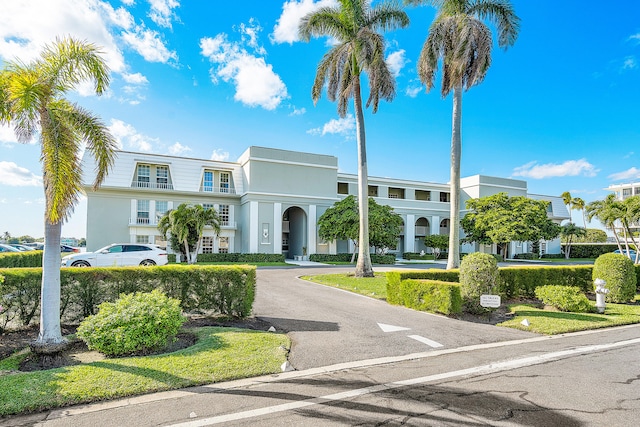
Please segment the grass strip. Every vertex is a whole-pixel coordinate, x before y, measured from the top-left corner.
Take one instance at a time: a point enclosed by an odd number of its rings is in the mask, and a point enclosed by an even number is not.
[[[302,276],[302,279],[325,285],[330,286],[382,300],[386,300],[386,288],[387,284],[386,273],[374,273],[374,278],[357,278],[352,274],[329,274],[310,276]]]
[[[190,330],[198,336],[198,342],[191,347],[171,353],[153,356],[106,359],[101,361],[61,368],[32,372],[0,373],[0,416],[39,411],[76,404],[86,403],[154,392],[257,376],[280,372],[280,366],[286,359],[286,353],[282,347],[289,348],[290,344],[286,335],[235,328],[205,327]]]
[[[528,304],[517,304],[509,306],[511,312],[515,313],[515,317],[498,325],[542,334],[551,335],[617,326],[640,323],[640,305],[633,305],[608,303],[604,314],[592,313],[577,313],[554,311],[547,309],[540,309]],[[526,318],[530,326],[524,326],[521,322]]]

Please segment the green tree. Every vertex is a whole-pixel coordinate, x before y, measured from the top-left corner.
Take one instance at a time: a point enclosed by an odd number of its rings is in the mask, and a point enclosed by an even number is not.
[[[434,254],[434,258],[437,259],[440,257],[440,250],[447,250],[449,245],[449,237],[446,235],[427,235],[424,238],[425,247],[432,248]]]
[[[570,223],[563,225],[560,232],[562,242],[565,242],[565,258],[569,260],[570,256],[571,246],[574,240],[579,237],[583,237],[587,235],[586,229],[577,226],[573,223]]]
[[[380,98],[390,101],[395,97],[395,81],[384,59],[385,42],[383,36],[376,31],[392,30],[409,26],[409,18],[399,6],[392,2],[384,2],[372,8],[369,0],[339,0],[339,5],[335,7],[323,7],[303,17],[299,27],[299,36],[307,42],[313,37],[329,36],[336,40],[336,44],[327,52],[319,63],[312,90],[312,98],[316,104],[325,86],[330,101],[337,101],[339,117],[346,117],[349,99],[353,98],[356,123],[356,136],[358,148],[358,203],[360,215],[359,222],[359,255],[355,271],[356,277],[374,277],[369,250],[368,197],[368,180],[364,116],[361,89],[361,74],[365,72],[370,89],[366,107],[372,106],[373,113],[377,112]]]
[[[587,227],[587,223],[586,219],[585,210],[586,203],[585,202],[582,198],[577,197],[572,199],[572,209],[575,210],[580,210],[582,213],[584,229],[585,228]]]
[[[535,200],[522,196],[508,197],[506,193],[499,193],[494,195],[477,199],[467,200],[466,207],[469,211],[461,221],[462,226],[466,236],[464,241],[488,244],[493,243],[501,246],[501,252],[506,258],[509,241],[527,241],[550,240],[556,238],[560,233],[560,226],[554,223],[547,215],[547,208],[549,201]]]
[[[24,235],[19,237],[19,241],[22,243],[30,243],[35,242],[35,238],[29,235]]]
[[[355,197],[350,195],[326,210],[318,220],[318,234],[320,238],[326,241],[343,240],[352,240],[357,248],[359,245],[359,213]],[[387,248],[395,248],[403,222],[401,216],[396,214],[390,206],[379,204],[371,197],[368,202],[369,214],[369,226],[370,244],[374,246],[376,250],[382,252]],[[355,257],[354,251],[352,262]]]
[[[572,205],[573,199],[570,193],[571,192],[566,191],[562,193],[560,197],[562,198],[563,202],[567,208],[567,210],[570,216],[570,220],[571,224],[573,222],[572,217],[572,213],[573,207]]]
[[[214,209],[206,209],[201,205],[191,205],[184,203],[173,210],[168,211],[158,222],[158,230],[165,236],[169,235],[170,242],[178,242],[182,247],[182,253],[186,255],[188,264],[195,264],[202,245],[202,237],[206,226],[212,227],[216,235],[219,235],[220,229],[220,219],[217,213]]]
[[[605,199],[594,201],[586,205],[587,218],[590,222],[595,217],[608,229],[612,231],[619,250],[622,251],[622,248],[617,231],[616,222],[622,214],[621,212],[620,203],[616,198],[615,194],[609,194]]]
[[[10,240],[12,236],[11,235],[8,231],[5,231],[3,234],[2,238],[4,242],[8,242]]]
[[[101,95],[109,85],[109,71],[99,49],[93,44],[68,38],[56,40],[54,44],[45,47],[39,58],[28,64],[17,61],[6,63],[0,74],[0,123],[12,126],[19,141],[26,143],[37,137],[40,143],[45,199],[45,244],[44,248],[41,299],[40,333],[31,349],[40,352],[55,352],[67,345],[60,331],[60,241],[62,224],[71,215],[81,193],[82,180],[81,159],[82,147],[86,142],[86,151],[96,159],[96,178],[93,185],[96,189],[102,183],[114,161],[117,146],[116,142],[100,119],[88,111],[65,99],[66,93],[75,89],[80,83],[88,80],[93,82],[95,93]]]
[[[419,77],[429,91],[434,87],[435,75],[438,68],[438,62],[442,62],[443,73],[441,91],[443,98],[453,91],[450,193],[450,231],[447,269],[458,268],[460,261],[459,245],[460,219],[460,169],[461,145],[462,91],[482,82],[491,64],[492,36],[490,28],[482,20],[488,20],[497,30],[499,47],[506,49],[514,44],[518,35],[520,21],[508,0],[404,0],[405,4],[416,5],[425,4],[437,7],[437,15],[429,29],[429,33],[419,56],[417,69]]]
[[[636,249],[636,254],[635,263],[638,263],[640,254],[632,229],[633,224],[640,222],[640,196],[633,196],[621,201],[616,199],[615,194],[610,194],[603,200],[590,202],[586,207],[587,217],[590,221],[594,216],[606,227],[612,230],[620,251],[627,252],[631,249]],[[622,233],[624,240],[624,251],[618,233]],[[631,240],[632,247],[629,246],[629,240]],[[620,223],[620,227],[616,226]]]

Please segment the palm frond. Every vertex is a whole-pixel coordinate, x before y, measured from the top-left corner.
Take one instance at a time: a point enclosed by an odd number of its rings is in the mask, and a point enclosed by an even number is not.
[[[476,0],[470,3],[468,10],[469,14],[478,16],[481,19],[486,19],[495,25],[498,32],[498,45],[505,49],[514,45],[519,32],[520,22],[520,18],[516,15],[510,0]]]

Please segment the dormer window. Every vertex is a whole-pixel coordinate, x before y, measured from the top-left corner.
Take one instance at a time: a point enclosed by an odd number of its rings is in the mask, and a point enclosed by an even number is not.
[[[220,192],[223,193],[229,193],[230,184],[230,180],[229,173],[225,172],[221,172],[220,175]]]
[[[169,181],[168,180],[168,167],[166,166],[157,166],[156,169],[156,179],[157,187],[160,188],[164,189],[168,188]]]
[[[213,176],[213,172],[209,171],[205,171],[204,174],[203,187],[203,191],[208,192],[213,192],[213,183],[214,185]]]
[[[149,187],[150,179],[150,166],[148,165],[138,165],[137,170],[137,181],[138,187]]]

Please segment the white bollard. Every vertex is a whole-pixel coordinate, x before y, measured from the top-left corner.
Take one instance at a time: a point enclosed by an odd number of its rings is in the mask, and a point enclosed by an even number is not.
[[[605,300],[606,294],[610,291],[605,288],[606,282],[602,279],[597,278],[594,282],[596,286],[596,306],[598,313],[604,313],[606,304]]]

